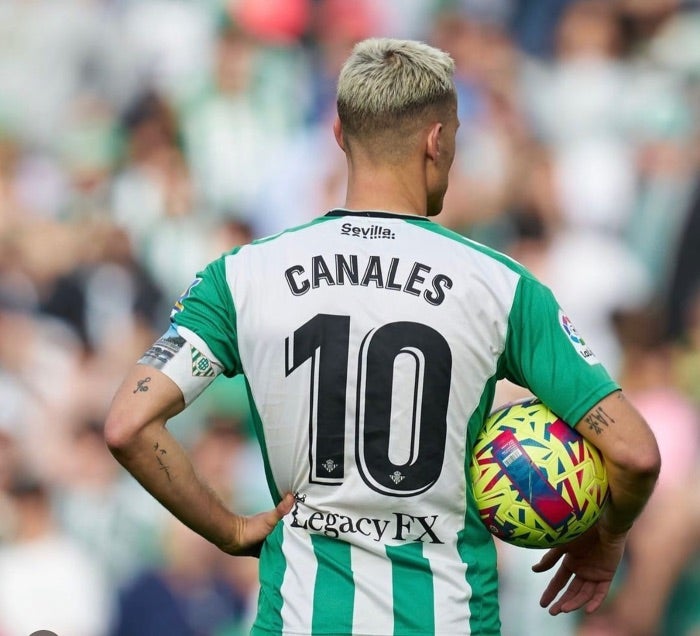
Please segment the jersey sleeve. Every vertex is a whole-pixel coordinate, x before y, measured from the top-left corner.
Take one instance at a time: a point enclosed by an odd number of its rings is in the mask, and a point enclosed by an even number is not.
[[[528,389],[566,422],[573,426],[600,400],[620,387],[612,378],[559,305],[550,289],[531,276],[524,276],[520,279],[510,314],[504,354],[502,360],[502,376]]]
[[[229,377],[238,374],[241,370],[237,341],[236,312],[226,276],[226,257],[224,256],[210,264],[198,274],[193,282],[175,304],[170,316],[171,322],[186,339],[201,340],[225,375]]]

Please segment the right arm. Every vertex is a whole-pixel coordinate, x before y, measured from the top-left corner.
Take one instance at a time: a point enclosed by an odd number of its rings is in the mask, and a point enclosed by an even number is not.
[[[644,419],[618,390],[603,399],[586,414],[576,426],[577,430],[599,449],[604,458],[609,486],[609,497],[598,521],[591,529],[570,543],[549,550],[532,569],[537,572],[548,570],[563,558],[561,565],[542,595],[541,606],[548,607],[551,615],[575,610],[585,606],[589,614],[599,608],[607,594],[623,554],[629,530],[643,509],[654,488],[660,468],[660,456],[654,435]],[[556,596],[566,587],[564,593],[555,601]]]
[[[235,311],[226,278],[226,261],[223,257],[211,263],[199,274],[174,306],[169,329],[144,355],[128,374],[113,399],[105,426],[106,443],[113,455],[139,482],[144,488],[184,524],[229,554],[256,555],[264,539],[293,505],[293,496],[288,494],[270,511],[251,516],[236,515],[197,474],[187,452],[167,429],[167,420],[184,410],[225,368],[233,375],[242,371],[237,357]],[[215,346],[216,355],[210,349],[210,343]]]
[[[160,370],[143,364],[137,364],[129,372],[115,395],[105,423],[105,440],[110,451],[119,462],[146,490],[183,523],[225,552],[236,555],[257,555],[262,543],[278,522],[292,508],[293,498],[289,493],[274,509],[252,516],[235,515],[197,474],[186,451],[170,433],[166,426],[168,419],[186,408],[183,395],[178,386]]]

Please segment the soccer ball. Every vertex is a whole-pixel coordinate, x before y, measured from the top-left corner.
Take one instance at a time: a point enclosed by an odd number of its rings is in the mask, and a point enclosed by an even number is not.
[[[608,483],[604,463],[599,451],[574,429],[560,419],[538,399],[531,398],[500,407],[488,417],[477,438],[470,464],[474,493],[481,519],[492,533],[508,543],[527,548],[547,548],[567,543],[587,530],[598,518],[608,493]]]

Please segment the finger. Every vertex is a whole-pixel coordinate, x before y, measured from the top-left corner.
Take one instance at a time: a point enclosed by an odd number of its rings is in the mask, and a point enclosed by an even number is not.
[[[564,548],[552,548],[545,553],[540,560],[540,561],[532,566],[532,571],[537,572],[542,572],[551,569],[560,559],[565,552]]]
[[[597,584],[596,589],[590,601],[586,605],[585,609],[587,613],[592,613],[601,607],[608,594],[611,584],[611,582],[607,581],[605,582],[601,582]]]
[[[261,522],[265,528],[261,529],[265,536],[271,532],[279,521],[288,513],[291,511],[294,503],[294,497],[291,493],[287,493],[277,505],[275,508],[259,514],[252,517],[252,521],[256,523]]]
[[[547,607],[553,602],[559,592],[564,588],[571,577],[571,572],[562,565],[558,570],[545,589],[541,597],[540,602],[541,607]]]
[[[291,493],[287,493],[277,505],[275,508],[269,510],[244,519],[244,527],[239,545],[240,547],[234,550],[230,550],[231,553],[249,556],[259,556],[261,549],[262,543],[265,539],[274,529],[279,521],[292,509],[294,502],[294,498]]]
[[[293,493],[286,493],[282,500],[278,504],[275,509],[278,515],[278,520],[282,518],[292,510],[294,503],[295,499]]]
[[[610,586],[610,582],[603,582],[587,581],[576,577],[562,596],[551,608],[558,613],[562,612],[566,613],[578,610],[585,605],[587,614],[593,612],[601,606],[607,595]]]
[[[550,610],[559,613],[567,613],[578,609],[591,599],[594,592],[595,583],[575,576],[565,591],[555,603],[551,606]]]

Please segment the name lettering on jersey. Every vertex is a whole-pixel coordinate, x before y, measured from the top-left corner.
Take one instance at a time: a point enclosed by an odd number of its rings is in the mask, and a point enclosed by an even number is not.
[[[339,285],[347,285],[378,288],[406,293],[423,299],[431,305],[438,306],[445,300],[447,290],[452,289],[453,281],[449,276],[439,273],[431,275],[432,267],[416,261],[409,264],[396,257],[389,258],[373,255],[360,257],[354,254],[336,254],[325,257],[321,255],[313,256],[307,265],[295,264],[285,270],[285,279],[293,296],[301,296],[314,289]]]
[[[435,527],[439,519],[438,515],[412,515],[400,512],[393,512],[386,518],[366,517],[351,517],[346,515],[317,511],[305,514],[300,507],[307,498],[303,498],[297,497],[291,513],[292,517],[291,527],[304,529],[314,533],[321,534],[333,538],[338,538],[342,535],[360,534],[370,538],[376,542],[380,542],[384,539],[396,542],[416,542],[436,544],[443,544]]]
[[[379,225],[361,226],[357,226],[347,222],[342,224],[341,229],[341,235],[345,235],[365,239],[395,239],[395,234],[390,228]]]

